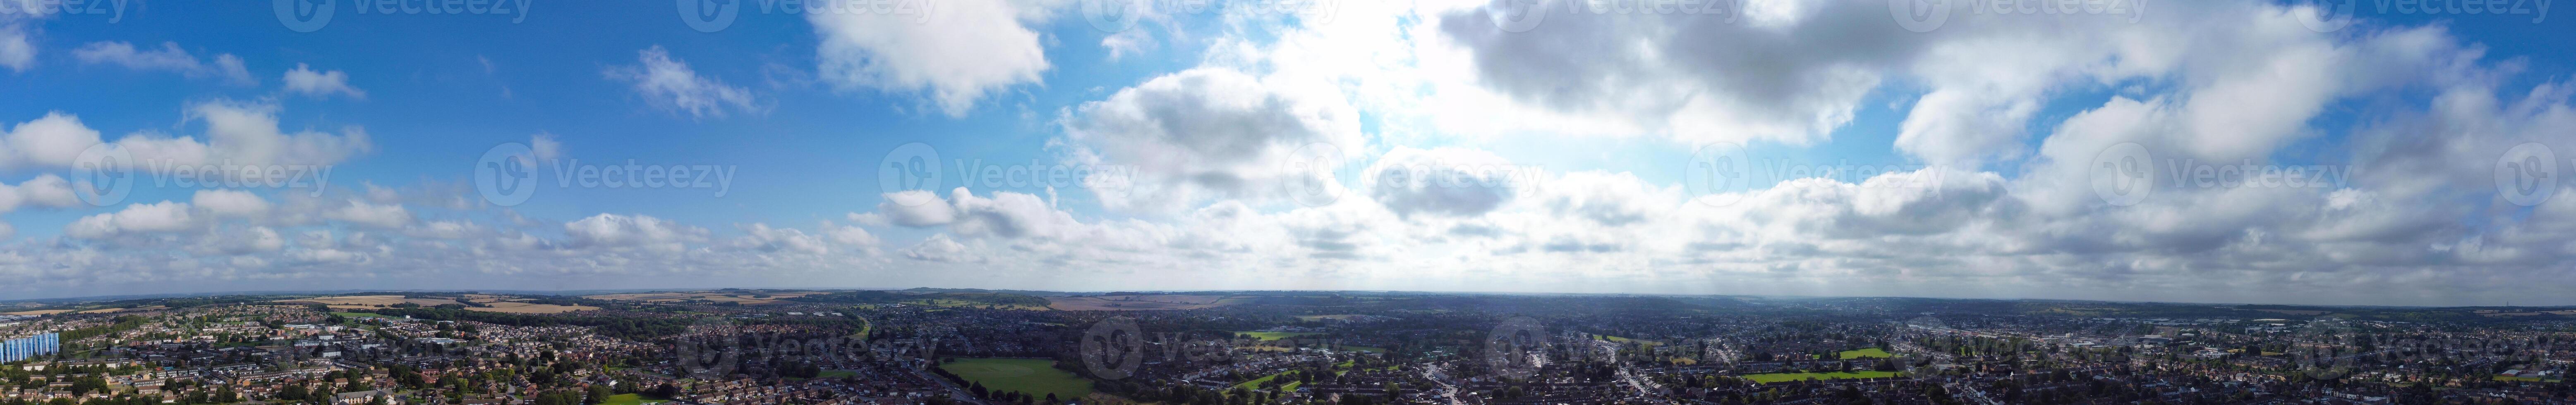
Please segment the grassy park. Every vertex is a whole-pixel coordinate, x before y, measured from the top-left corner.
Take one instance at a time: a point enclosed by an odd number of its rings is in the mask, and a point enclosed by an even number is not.
[[[1292,332],[1234,332],[1239,336],[1249,336],[1264,341],[1273,341],[1311,335],[1315,335],[1315,333]]]
[[[966,358],[939,365],[941,369],[997,392],[1017,391],[1032,397],[1042,398],[1052,393],[1058,398],[1082,398],[1093,392],[1092,382],[1053,367],[1053,360],[1008,358]]]
[[[665,403],[670,401],[666,399],[650,398],[646,398],[638,394],[631,393],[615,395],[609,397],[600,404],[603,405],[639,405]]]
[[[1847,379],[1878,378],[1901,376],[1900,372],[1876,371],[1856,371],[1854,372],[1798,373],[1773,373],[1744,375],[1743,377],[1758,383],[1765,383],[1807,380],[1811,378],[1819,380]]]
[[[1839,353],[1840,359],[1879,358],[1885,358],[1892,357],[1892,354],[1880,348],[1868,348],[1864,349],[1843,351]]]

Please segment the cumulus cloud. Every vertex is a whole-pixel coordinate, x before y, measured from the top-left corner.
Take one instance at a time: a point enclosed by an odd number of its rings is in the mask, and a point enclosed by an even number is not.
[[[241,58],[227,53],[214,55],[211,60],[201,59],[180,48],[175,42],[163,42],[161,47],[139,49],[130,43],[119,41],[92,42],[72,52],[75,58],[87,64],[109,64],[140,71],[165,71],[178,73],[191,78],[213,78],[237,85],[251,85],[257,83],[244,66]]]
[[[14,17],[0,17],[0,66],[5,66],[14,71],[23,72],[30,68],[34,63],[38,50],[33,43],[25,22],[13,21]]]
[[[939,2],[934,13],[808,13],[807,18],[820,38],[817,74],[822,81],[843,90],[871,89],[896,93],[921,93],[939,110],[952,117],[964,116],[979,100],[1008,86],[1041,81],[1040,74],[1050,68],[1038,34],[1027,26],[1045,20],[1051,13],[1042,2],[1003,0],[958,0]]]
[[[1475,216],[1496,209],[1516,196],[1519,187],[1532,180],[1539,169],[1519,166],[1487,151],[1452,148],[1425,150],[1400,147],[1383,156],[1366,171],[1367,187],[1376,199],[1394,212],[1402,215],[1425,214]]]
[[[685,114],[693,118],[723,117],[736,112],[756,112],[760,110],[749,90],[699,75],[684,62],[671,57],[663,47],[657,45],[637,52],[639,65],[625,65],[609,67],[602,72],[607,79],[628,83],[637,95],[656,108],[675,113]]]
[[[192,204],[214,216],[243,217],[261,217],[268,213],[270,205],[266,200],[248,191],[236,190],[200,190],[195,192],[192,200]]]
[[[603,213],[564,224],[564,231],[572,245],[582,247],[645,247],[676,252],[684,247],[680,243],[704,240],[708,233],[706,229],[682,225],[651,216],[607,214]]]
[[[1302,168],[1301,163],[1336,167],[1344,157],[1360,153],[1364,142],[1357,112],[1343,97],[1321,84],[1259,78],[1232,69],[1202,68],[1171,74],[1122,90],[1104,100],[1085,103],[1059,118],[1073,162],[1099,167],[1133,170],[1095,170],[1087,181],[1109,209],[1143,212],[1176,212],[1187,207],[1222,199],[1269,199],[1287,196],[1290,181],[1308,181],[1319,172]]]
[[[17,124],[7,132],[5,137],[0,137],[0,148],[4,148],[11,164],[29,164],[60,167],[70,166],[84,150],[100,142],[100,132],[87,127],[76,116],[57,111],[48,113],[41,118]]]
[[[97,239],[132,233],[172,232],[193,228],[196,218],[190,214],[190,207],[188,203],[164,201],[159,203],[133,204],[117,212],[92,215],[81,218],[65,226],[64,235],[76,238]]]
[[[348,84],[348,75],[340,70],[320,71],[312,70],[307,64],[299,63],[294,69],[287,71],[282,79],[288,92],[319,98],[325,98],[335,95],[343,95],[356,99],[366,99],[366,93]]]
[[[374,204],[356,199],[352,199],[324,214],[325,218],[352,224],[383,229],[399,229],[412,222],[413,217],[409,210],[398,204]]]

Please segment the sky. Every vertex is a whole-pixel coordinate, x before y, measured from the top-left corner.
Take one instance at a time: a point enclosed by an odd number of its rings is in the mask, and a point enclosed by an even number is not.
[[[2563,51],[2576,25],[2550,15],[2551,1],[1781,0],[712,0],[597,2],[546,0],[286,0],[244,2],[0,0],[0,299],[239,291],[370,289],[985,288],[1071,291],[1255,289],[1884,296],[2390,305],[2576,305],[2576,196],[2562,195],[2576,164],[2576,56]]]

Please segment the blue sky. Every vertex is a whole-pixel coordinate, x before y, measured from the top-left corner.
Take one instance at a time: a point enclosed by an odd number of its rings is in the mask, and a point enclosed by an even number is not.
[[[272,4],[138,1],[98,5],[124,14],[0,14],[0,122],[14,131],[0,183],[15,184],[5,274],[32,280],[0,297],[310,288],[990,287],[1075,290],[1273,288],[2022,297],[2254,302],[2468,304],[2506,296],[2546,302],[2566,285],[2529,282],[2576,264],[2566,197],[2509,202],[2489,178],[2527,142],[2569,158],[2567,24],[2528,3],[2529,15],[2377,10],[2365,0],[2348,27],[2308,3],[2174,2],[2070,15],[1986,12],[1946,2],[1947,22],[1907,22],[1877,2],[1750,1],[1707,13],[1590,9],[1544,0],[1538,20],[1506,10],[1513,2],[1219,2],[1233,7],[1197,11],[1173,2],[1018,0],[844,2],[914,7],[811,15],[764,11],[765,1],[740,1],[732,22],[692,27],[682,5],[533,0],[504,14],[373,13],[371,2],[337,1],[326,25],[281,19]],[[107,204],[69,201],[48,175],[81,188],[78,151],[43,139],[123,145],[146,162],[162,155],[143,141],[185,137],[212,152],[159,159],[329,168],[328,188],[231,188],[256,199],[146,182]],[[627,163],[717,167],[733,175],[718,188],[558,187],[554,167]],[[523,203],[495,201],[475,189],[487,150],[538,143],[539,189]],[[2354,173],[2318,187],[2200,186],[2174,176],[2205,163]],[[965,182],[977,161],[995,168],[1117,168],[1112,187],[993,187]],[[2141,200],[2105,194],[2087,161],[2134,142],[2166,173]],[[1762,167],[1858,167],[1861,173],[1757,175],[1750,181],[1703,187],[1688,172],[1714,149]],[[911,190],[880,184],[890,155],[915,142],[936,150],[943,182]],[[1302,168],[1318,144],[1331,150],[1327,183]],[[1142,4],[1132,26],[1096,11]],[[1464,183],[1385,181],[1395,171]],[[1327,199],[1303,198],[1304,184],[1328,184]],[[238,121],[285,134],[243,136]]]

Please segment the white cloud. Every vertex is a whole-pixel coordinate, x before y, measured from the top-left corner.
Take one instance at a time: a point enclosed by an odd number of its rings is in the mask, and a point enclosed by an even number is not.
[[[668,251],[676,251],[682,248],[681,243],[705,240],[707,233],[705,229],[678,224],[665,220],[648,216],[607,214],[603,213],[564,224],[564,231],[574,247],[645,247]]]
[[[1300,168],[1306,165],[1340,166],[1343,157],[1361,153],[1364,142],[1356,110],[1326,84],[1264,79],[1230,69],[1199,68],[1159,77],[1118,92],[1105,100],[1085,103],[1059,117],[1073,162],[1111,170],[1095,170],[1087,181],[1106,207],[1114,210],[1170,213],[1219,199],[1263,200],[1287,196],[1290,181],[1304,181],[1319,172]]]
[[[657,45],[637,52],[639,65],[614,66],[604,70],[603,74],[607,79],[629,83],[637,95],[656,108],[675,113],[684,113],[693,118],[724,117],[735,112],[759,112],[750,90],[699,75],[684,62],[672,58],[663,47]]]
[[[286,90],[290,92],[318,98],[326,98],[333,95],[344,95],[356,99],[366,99],[366,92],[348,85],[348,75],[340,70],[319,71],[311,70],[307,64],[299,63],[295,68],[286,72],[283,78]]]
[[[542,160],[549,160],[558,158],[562,156],[562,144],[553,134],[541,132],[533,136],[529,144],[535,157]]]
[[[382,229],[399,229],[411,223],[414,217],[406,208],[399,204],[374,204],[358,199],[350,199],[344,204],[323,214],[325,218],[353,224]]]
[[[1443,148],[1427,150],[1399,147],[1377,160],[1366,172],[1363,182],[1376,200],[1399,215],[1421,214],[1475,216],[1494,210],[1515,197],[1519,189],[1539,174],[1538,169],[1520,166],[1486,151],[1454,148]]]
[[[252,85],[257,83],[244,66],[241,58],[230,54],[215,54],[211,61],[202,60],[182,49],[174,42],[165,42],[158,49],[139,49],[129,43],[120,41],[90,43],[74,51],[74,57],[86,64],[112,64],[135,70],[153,70],[175,72],[191,78],[217,78],[236,85]]]
[[[33,65],[38,51],[23,23],[0,17],[0,66],[5,66],[16,72],[24,72]]]
[[[196,207],[205,211],[214,216],[245,217],[263,217],[268,213],[270,205],[266,200],[248,191],[214,189],[216,190],[200,190],[194,193],[192,202]]]
[[[980,262],[980,258],[973,256],[965,245],[957,242],[944,233],[935,234],[916,245],[900,251],[905,257],[915,260],[941,262]]]
[[[1032,1],[992,0],[956,0],[939,2],[935,10],[922,13],[811,13],[806,16],[820,38],[817,75],[824,82],[842,90],[873,89],[895,93],[922,92],[937,109],[952,117],[963,117],[981,98],[1013,85],[1040,82],[1040,74],[1050,68],[1038,34],[1026,26],[1049,18],[1045,5]]]
[[[129,233],[149,233],[181,231],[193,228],[195,223],[188,203],[164,201],[159,203],[133,204],[117,212],[97,214],[81,218],[66,226],[64,234],[75,238],[92,239],[101,239]]]
[[[99,131],[88,128],[75,116],[59,112],[49,112],[43,117],[18,124],[0,138],[12,164],[32,164],[57,167],[69,167],[84,150],[101,142]]]

